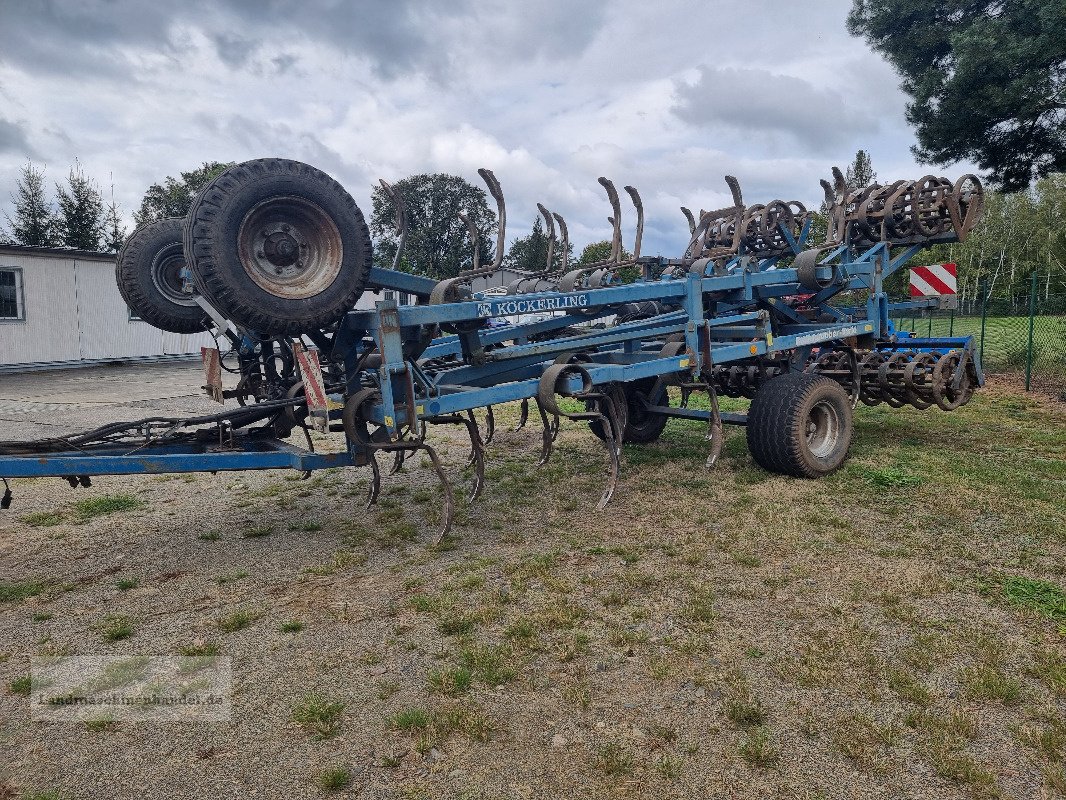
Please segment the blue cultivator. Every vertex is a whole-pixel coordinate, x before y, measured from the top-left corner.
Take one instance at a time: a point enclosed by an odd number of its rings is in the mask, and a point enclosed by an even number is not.
[[[479,229],[464,213],[474,255],[470,269],[441,282],[397,270],[408,228],[401,194],[382,181],[395,212],[399,247],[391,269],[372,268],[368,228],[350,196],[329,176],[298,162],[267,158],[231,167],[200,193],[185,221],[162,221],[138,230],[119,256],[117,275],[122,294],[141,316],[170,331],[210,330],[232,344],[226,356],[207,352],[209,395],[238,402],[233,410],[194,419],[145,419],[62,438],[32,442],[0,442],[0,477],[59,476],[86,486],[91,475],[290,467],[302,471],[346,465],[371,467],[370,504],[381,487],[376,453],[391,453],[395,472],[412,452],[424,452],[444,488],[443,536],[451,526],[453,495],[448,477],[426,434],[429,425],[456,425],[468,434],[474,478],[468,498],[475,501],[483,489],[485,447],[494,436],[494,404],[521,402],[520,427],[528,422],[531,402],[543,427],[541,465],[550,458],[562,418],[586,424],[604,443],[609,475],[597,508],[611,501],[621,467],[622,443],[652,443],[672,416],[707,424],[708,468],[718,459],[724,423],[745,425],[753,458],[770,472],[816,478],[841,466],[850,445],[853,408],[859,403],[954,410],[984,381],[970,338],[920,339],[894,329],[888,317],[899,310],[936,307],[938,298],[890,304],[882,283],[924,246],[964,239],[982,214],[982,188],[971,175],[953,183],[940,177],[853,189],[835,169],[833,184],[823,182],[830,217],[825,241],[810,242],[812,215],[795,201],[746,206],[736,179],[726,178],[734,205],[688,217],[691,237],[678,258],[640,255],[644,211],[636,188],[625,186],[638,218],[632,258],[622,258],[621,202],[612,182],[599,178],[611,206],[611,254],[601,263],[556,269],[550,249],[544,270],[512,282],[504,295],[472,292],[471,280],[491,276],[501,267],[506,219],[501,185],[489,170],[479,171],[498,207],[499,228],[494,263],[479,265]],[[280,441],[309,426],[345,434],[342,453],[321,454]],[[362,290],[392,289],[418,298],[416,306],[380,301],[372,311],[351,311]],[[553,243],[558,229],[562,254],[568,251],[566,220],[538,205]],[[753,398],[747,415],[719,412],[718,396]],[[220,367],[240,375],[236,389],[221,390]],[[688,407],[693,391],[708,396],[707,409]],[[521,324],[494,324],[530,315],[538,320]],[[473,413],[485,408],[484,435]]]

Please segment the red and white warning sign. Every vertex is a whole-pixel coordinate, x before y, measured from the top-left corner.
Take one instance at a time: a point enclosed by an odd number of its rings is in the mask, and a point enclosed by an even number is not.
[[[910,296],[915,297],[926,297],[944,295],[955,295],[957,291],[957,271],[955,262],[927,266],[913,267],[910,272]]]
[[[914,267],[910,270],[910,282],[909,289],[911,297],[939,297],[939,306],[943,309],[949,308],[953,309],[957,307],[957,271],[955,263],[945,263],[926,266]]]
[[[308,405],[308,415],[313,427],[317,430],[324,432],[328,429],[328,403],[325,391],[322,373],[317,350],[306,350],[300,342],[296,340],[293,344],[294,352],[299,366],[304,390]]]

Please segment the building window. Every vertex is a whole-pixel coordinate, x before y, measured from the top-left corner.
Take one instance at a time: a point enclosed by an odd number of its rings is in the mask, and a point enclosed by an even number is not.
[[[22,270],[14,268],[0,268],[0,321],[24,321],[25,315],[23,289]]]

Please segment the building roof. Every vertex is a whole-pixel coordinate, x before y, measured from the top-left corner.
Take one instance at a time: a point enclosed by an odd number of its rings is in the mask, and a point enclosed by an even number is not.
[[[55,256],[65,256],[79,258],[89,258],[99,260],[113,260],[117,257],[115,253],[85,250],[65,247],[54,247],[32,246],[6,242],[0,242],[0,253],[18,253],[30,255]]]

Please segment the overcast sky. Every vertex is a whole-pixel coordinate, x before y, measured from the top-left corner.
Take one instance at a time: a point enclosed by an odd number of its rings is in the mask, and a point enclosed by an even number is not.
[[[602,175],[640,189],[648,215],[644,252],[678,256],[688,235],[679,205],[711,209],[729,204],[723,174],[736,174],[749,204],[778,198],[820,203],[819,181],[835,163],[844,168],[859,147],[869,150],[880,179],[917,178],[927,171],[913,162],[902,94],[888,63],[844,30],[849,0],[649,0],[505,2],[501,0],[194,0],[174,4],[144,0],[0,0],[0,210],[10,213],[17,172],[30,159],[46,166],[49,180],[62,180],[74,158],[114,196],[128,219],[148,184],[211,160],[234,161],[273,156],[303,160],[336,176],[368,213],[370,186],[380,177],[391,181],[417,172],[449,172],[479,183],[477,167],[491,167],[503,185],[508,203],[508,242],[530,230],[538,200],[566,217],[576,247],[608,236],[609,205],[595,178]],[[631,247],[633,211],[626,207],[624,242]]]

